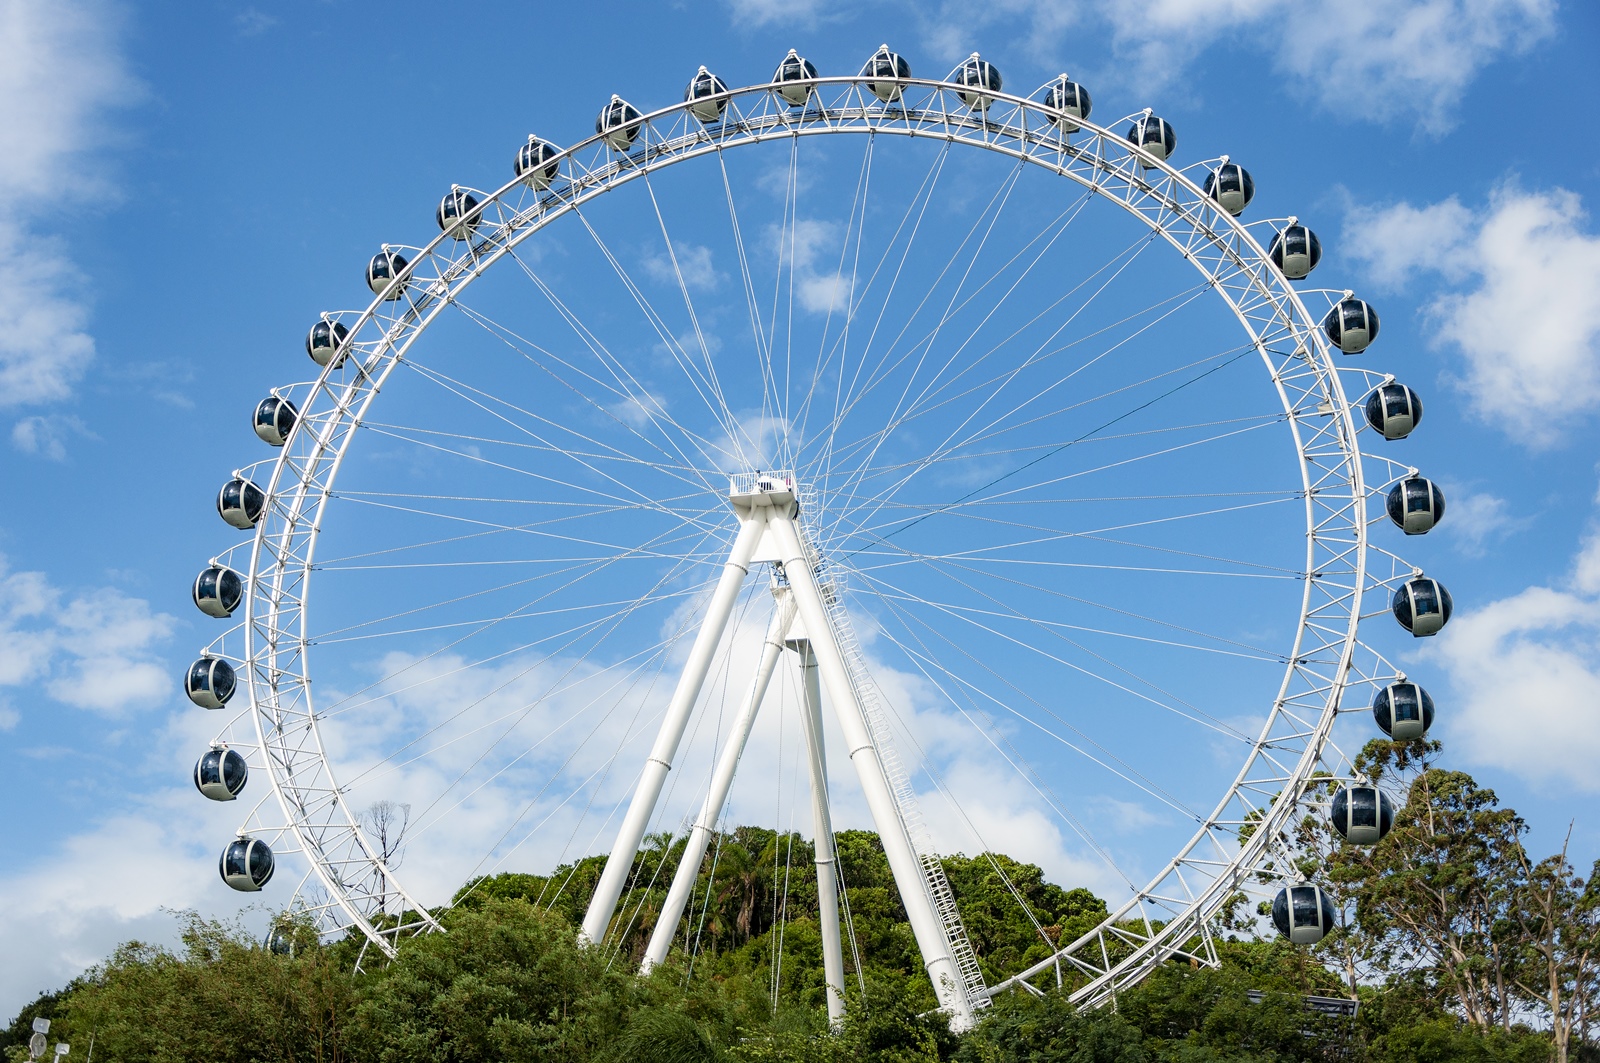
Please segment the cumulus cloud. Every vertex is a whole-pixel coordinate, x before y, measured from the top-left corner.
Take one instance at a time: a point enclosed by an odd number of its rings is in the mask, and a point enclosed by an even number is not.
[[[1504,498],[1484,492],[1473,492],[1449,484],[1445,489],[1451,542],[1461,553],[1475,557],[1484,555],[1489,543],[1528,525],[1531,520],[1514,516],[1508,503]]]
[[[95,350],[88,330],[88,299],[77,271],[50,239],[48,209],[58,209],[62,200],[99,201],[110,195],[100,164],[109,130],[103,118],[109,109],[127,104],[139,93],[119,52],[120,21],[117,10],[95,0],[56,2],[18,0],[0,8],[0,409],[61,401],[80,380]],[[31,451],[51,457],[61,445],[59,440]],[[39,437],[25,433],[13,441],[27,451],[27,441]]]
[[[171,633],[174,618],[152,611],[148,603],[109,588],[75,594],[55,586],[40,572],[10,572],[0,556],[0,688],[39,684],[56,701],[108,715],[153,704],[168,694],[173,683],[153,649]]]
[[[25,453],[39,455],[55,461],[64,461],[66,456],[66,440],[73,436],[94,436],[80,418],[68,415],[43,415],[24,418],[13,426],[12,441],[17,448]]]
[[[681,273],[682,283],[691,293],[715,290],[724,278],[714,267],[712,250],[706,246],[675,242],[670,254],[666,251],[645,257],[643,261],[646,271],[652,279],[659,283],[678,287]]]
[[[212,909],[226,906],[226,889],[216,877],[216,852],[196,847],[195,839],[208,837],[208,810],[192,790],[164,792],[148,809],[116,815],[90,829],[61,841],[23,869],[0,875],[0,901],[9,915],[0,928],[0,954],[28,961],[0,964],[0,1013],[12,1015],[41,991],[58,988],[107,956],[122,941],[174,942],[177,925],[170,911],[203,904]]]
[[[847,310],[850,291],[849,279],[843,274],[844,262],[841,255],[846,234],[844,225],[828,220],[800,218],[786,229],[776,226],[769,227],[766,234],[768,242],[776,250],[780,263],[791,271],[797,301],[805,309],[814,313],[843,312]]]
[[[1534,447],[1557,444],[1565,427],[1600,406],[1600,236],[1590,231],[1579,195],[1568,190],[1528,191],[1511,182],[1494,191],[1485,210],[1473,213],[1454,199],[1420,209],[1409,204],[1353,208],[1347,219],[1346,238],[1353,254],[1367,263],[1374,280],[1394,287],[1419,274],[1435,274],[1451,286],[1425,309],[1437,343],[1450,345],[1464,357],[1460,381],[1478,415]]]
[[[1333,0],[1309,4],[1292,0],[1127,0],[1115,4],[1085,0],[995,0],[979,5],[943,0],[918,9],[923,46],[951,65],[983,42],[1005,40],[1009,47],[1022,47],[1038,64],[1061,65],[1069,45],[1081,41],[1086,29],[1108,32],[1116,62],[1106,64],[1105,77],[1122,77],[1149,91],[1177,83],[1200,54],[1217,43],[1250,45],[1262,52],[1287,85],[1341,115],[1387,120],[1409,118],[1427,132],[1448,130],[1465,90],[1486,66],[1505,56],[1523,53],[1554,32],[1556,0],[1394,0],[1386,4]],[[854,13],[860,7],[837,0],[728,0],[735,20],[750,26],[805,25]]]
[[[734,22],[750,28],[759,28],[774,24],[791,25],[812,25],[822,18],[836,15],[837,11],[825,0],[728,0]]]
[[[1538,785],[1568,784],[1586,793],[1600,791],[1600,777],[1593,769],[1600,756],[1600,602],[1600,533],[1591,533],[1575,560],[1573,581],[1562,588],[1533,587],[1456,618],[1426,652],[1446,666],[1454,693],[1449,705],[1449,734],[1470,760],[1510,770]]]

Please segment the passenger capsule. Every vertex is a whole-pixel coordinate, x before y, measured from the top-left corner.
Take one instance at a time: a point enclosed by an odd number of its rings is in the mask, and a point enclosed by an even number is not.
[[[185,686],[186,693],[192,702],[205,709],[220,709],[233,696],[236,686],[236,676],[232,667],[225,659],[203,655],[191,665],[186,673]]]
[[[261,401],[255,409],[253,420],[254,431],[262,440],[275,447],[280,447],[284,445],[297,419],[298,411],[290,401],[276,396],[270,396]]]
[[[1255,191],[1252,177],[1244,168],[1230,161],[1225,161],[1209,173],[1204,184],[1204,192],[1229,214],[1236,217],[1240,215],[1252,200]]]
[[[630,149],[642,126],[640,111],[614,93],[611,100],[598,115],[595,124],[596,132],[602,135],[608,145],[618,151],[625,152]]]
[[[1398,622],[1415,637],[1433,636],[1449,622],[1453,609],[1453,602],[1447,590],[1437,580],[1424,577],[1415,577],[1396,590],[1392,603],[1392,611]]]
[[[213,565],[206,568],[196,577],[192,590],[194,604],[206,615],[217,618],[225,618],[231,615],[243,599],[243,580],[237,571],[221,566]]]
[[[1445,498],[1439,487],[1424,477],[1409,477],[1396,483],[1387,494],[1386,507],[1390,519],[1408,535],[1425,534],[1438,524],[1445,512]]]
[[[556,156],[560,153],[554,145],[531,134],[526,144],[518,150],[514,164],[515,176],[520,179],[529,187],[536,190],[546,190],[557,175],[559,166]]]
[[[1393,827],[1396,813],[1395,804],[1389,796],[1377,787],[1368,785],[1343,787],[1335,794],[1330,807],[1331,824],[1341,837],[1354,844],[1365,845],[1375,844],[1388,834]]]
[[[1272,907],[1272,919],[1279,932],[1293,944],[1307,945],[1319,942],[1335,925],[1335,911],[1331,899],[1317,885],[1303,884],[1281,889],[1275,897]]]
[[[475,196],[453,185],[451,192],[445,195],[436,209],[436,221],[442,232],[458,241],[470,240],[473,230],[481,221],[481,216],[478,212],[479,203]]]
[[[775,71],[772,80],[778,87],[778,93],[791,105],[800,106],[805,104],[814,89],[813,83],[818,76],[816,68],[810,61],[798,55],[792,48]]]
[[[368,286],[376,294],[387,300],[397,300],[404,294],[405,282],[398,279],[408,264],[405,258],[386,247],[370,260],[366,274]]]
[[[306,350],[308,354],[317,365],[325,367],[331,363],[349,335],[349,329],[342,323],[324,318],[313,325],[307,335]]]
[[[265,943],[267,950],[273,954],[293,957],[296,951],[296,942],[292,927],[279,925],[274,927],[270,930]]]
[[[1392,381],[1378,387],[1368,398],[1365,409],[1366,421],[1388,440],[1404,438],[1421,422],[1423,410],[1421,400],[1413,390],[1404,385]]]
[[[248,777],[248,768],[244,757],[237,752],[224,746],[214,746],[199,759],[195,766],[193,776],[196,787],[206,797],[215,801],[232,801],[244,790]]]
[[[908,79],[911,75],[909,64],[903,57],[889,50],[888,45],[884,44],[864,65],[859,76],[866,79],[867,88],[882,101],[891,102],[901,98],[902,90],[899,80]]]
[[[702,65],[685,89],[684,98],[690,105],[690,112],[703,123],[712,123],[720,120],[727,104],[726,94],[728,90],[725,82]]]
[[[255,526],[265,509],[266,497],[264,492],[251,481],[236,477],[226,483],[219,492],[216,505],[220,516],[230,525],[241,530],[249,530]]]
[[[1071,132],[1079,128],[1078,121],[1087,119],[1091,113],[1092,101],[1089,93],[1083,86],[1070,80],[1069,76],[1063,72],[1051,85],[1046,94],[1045,104],[1050,113],[1050,119],[1064,131]]]
[[[1374,309],[1363,300],[1348,296],[1331,309],[1323,323],[1324,332],[1345,354],[1355,354],[1364,351],[1377,336],[1379,331],[1379,319]]]
[[[1410,741],[1424,737],[1431,727],[1435,714],[1435,707],[1432,697],[1418,684],[1406,681],[1397,681],[1381,689],[1375,697],[1372,708],[1375,721],[1384,734],[1397,741]]]
[[[1315,233],[1304,225],[1292,222],[1274,237],[1269,248],[1269,257],[1288,280],[1300,280],[1309,275],[1319,264],[1322,252],[1320,242]]]
[[[228,886],[242,892],[255,892],[260,890],[271,880],[275,867],[274,856],[266,842],[241,834],[224,851],[219,861],[219,873]]]
[[[992,101],[993,94],[1001,92],[1002,78],[998,70],[990,63],[980,58],[979,53],[973,53],[954,73],[952,80],[962,87],[956,91],[963,103],[971,109],[986,110]]]
[[[1176,143],[1175,132],[1171,124],[1147,111],[1145,115],[1135,120],[1127,131],[1126,137],[1130,142],[1158,160],[1167,160],[1175,149]],[[1144,163],[1141,159],[1141,165],[1148,170],[1152,165]]]

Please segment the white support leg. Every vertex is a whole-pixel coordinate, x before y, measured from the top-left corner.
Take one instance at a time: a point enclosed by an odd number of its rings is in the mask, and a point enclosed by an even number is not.
[[[633,795],[632,800],[585,916],[579,938],[582,943],[598,943],[603,939],[676,752],[735,601],[767,522],[765,508],[754,508],[741,515],[741,525],[720,578]]]
[[[774,512],[768,523],[769,534],[776,540],[784,569],[841,726],[854,765],[928,973],[942,1008],[957,1030],[971,1027],[973,1016],[940,919],[928,891],[919,860],[904,825],[886,775],[873,744],[865,714],[855,694],[843,653],[834,636],[821,594],[801,544],[798,530],[787,512]]]
[[[843,965],[837,890],[836,859],[829,804],[818,668],[815,654],[808,639],[791,643],[800,655],[804,701],[803,721],[810,766],[814,842],[820,929],[822,941],[828,1016],[831,1025],[837,1025],[844,1017]]]
[[[700,813],[694,824],[642,962],[641,971],[647,973],[666,957],[693,889],[713,831],[724,806],[743,751],[795,613],[794,596],[783,590],[778,596],[755,676],[721,755]]]

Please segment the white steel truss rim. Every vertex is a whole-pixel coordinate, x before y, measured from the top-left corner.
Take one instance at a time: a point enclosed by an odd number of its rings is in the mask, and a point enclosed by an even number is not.
[[[634,158],[605,147],[599,134],[557,153],[552,190],[535,195],[536,208],[516,210],[507,201],[525,191],[519,177],[493,192],[476,210],[482,220],[496,207],[505,219],[489,237],[458,244],[443,232],[418,252],[399,280],[415,285],[423,262],[444,263],[435,279],[401,315],[382,316],[395,303],[377,296],[351,324],[343,351],[353,368],[348,381],[334,381],[343,364],[337,357],[320,373],[292,434],[303,438],[313,424],[317,433],[304,460],[288,445],[276,457],[265,489],[269,502],[251,545],[244,624],[244,676],[263,759],[290,832],[349,921],[387,954],[394,950],[319,856],[324,846],[310,835],[348,834],[390,893],[437,926],[373,852],[332,777],[322,746],[304,667],[307,638],[304,604],[324,507],[355,429],[395,364],[438,313],[480,274],[534,233],[583,202],[656,169],[727,148],[804,135],[859,133],[930,137],[980,147],[1046,168],[1104,195],[1146,224],[1194,264],[1234,312],[1274,378],[1300,460],[1308,526],[1306,584],[1293,652],[1266,724],[1232,785],[1205,824],[1154,879],[1098,927],[1034,969],[993,987],[993,993],[1063,959],[1096,976],[1073,997],[1095,1001],[1180,949],[1245,876],[1294,811],[1329,736],[1351,668],[1366,576],[1365,488],[1354,420],[1330,347],[1296,291],[1269,262],[1252,234],[1169,163],[1143,152],[1105,126],[1073,120],[1086,144],[1070,145],[1043,104],[996,92],[986,112],[948,105],[962,86],[931,79],[898,79],[903,88],[932,90],[924,108],[885,105],[869,94],[861,77],[814,78],[807,105],[734,121],[739,101],[772,102],[776,86],[758,85],[718,94],[728,108],[723,121],[707,126],[690,117],[688,100],[641,116]],[[1160,932],[1152,932],[1142,905],[1186,866],[1186,858],[1226,820],[1222,813],[1243,793],[1296,680],[1303,672],[1322,702],[1313,731],[1257,831]],[[1321,650],[1342,647],[1331,675],[1318,676],[1302,656],[1318,590],[1340,607],[1324,624],[1344,618],[1343,639],[1325,639]],[[1294,400],[1255,320],[1294,341],[1315,385]],[[295,784],[282,735],[289,719],[312,736],[311,754],[330,785],[310,788]],[[1242,290],[1255,298],[1248,311],[1173,233],[1179,219],[1235,273]],[[1301,419],[1332,417],[1336,432],[1319,432],[1338,460],[1314,482]],[[1326,591],[1327,573],[1318,563],[1318,548],[1349,563],[1351,586]],[[304,823],[306,797],[314,793],[339,814],[336,823]],[[1138,945],[1133,954],[1112,965],[1102,949],[1108,933]],[[822,105],[819,89],[841,86],[861,100],[856,107]],[[1073,170],[1074,163],[1126,187],[1125,199]],[[671,142],[650,136],[675,118],[689,130]],[[1087,964],[1074,954],[1097,939],[1105,963]],[[608,164],[594,170],[577,159],[583,151],[603,152]],[[1115,925],[1134,916],[1145,921],[1146,934],[1132,935]],[[1010,106],[1016,125],[995,122],[995,112]],[[1317,507],[1330,497],[1340,503],[1319,521]],[[1054,163],[1027,151],[1054,152]],[[924,124],[941,119],[942,131]]]

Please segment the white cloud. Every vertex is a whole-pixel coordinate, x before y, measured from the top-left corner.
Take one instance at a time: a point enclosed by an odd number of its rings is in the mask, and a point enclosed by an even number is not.
[[[1586,593],[1600,596],[1600,531],[1593,531],[1586,538],[1575,562],[1575,578],[1580,589]]]
[[[1510,770],[1536,785],[1570,785],[1585,792],[1600,792],[1600,775],[1593,770],[1600,754],[1600,618],[1600,536],[1592,536],[1577,559],[1575,585],[1570,591],[1536,586],[1456,618],[1426,652],[1442,662],[1450,673],[1453,696],[1440,702],[1449,735],[1470,761]]]
[[[829,14],[827,0],[728,0],[734,22],[750,28],[758,28],[774,24],[795,25],[810,25]]]
[[[140,94],[117,48],[122,25],[118,10],[97,1],[14,0],[0,7],[0,408],[55,402],[65,398],[83,375],[95,349],[87,330],[88,306],[77,271],[43,234],[52,222],[46,210],[60,210],[63,200],[102,200],[109,192],[102,165],[111,131],[104,119],[107,110],[129,103]],[[51,457],[60,442],[34,450]],[[28,433],[13,439],[26,450]]]
[[[80,418],[68,415],[42,415],[25,418],[13,425],[12,436],[13,445],[25,453],[39,455],[55,461],[63,461],[66,456],[65,442],[71,435],[94,437]]]
[[[1435,273],[1455,286],[1428,305],[1427,314],[1439,342],[1450,343],[1465,358],[1460,380],[1479,416],[1531,446],[1553,446],[1570,423],[1600,406],[1600,235],[1587,231],[1580,196],[1564,189],[1530,193],[1509,182],[1491,194],[1487,210],[1474,215],[1454,200],[1419,209],[1408,204],[1351,210],[1345,235],[1353,254],[1369,263],[1375,281],[1393,285],[1422,272]]]
[[[1424,271],[1436,271],[1455,282],[1471,274],[1469,239],[1476,226],[1473,215],[1455,196],[1443,202],[1419,208],[1403,203],[1384,208],[1355,207],[1347,214],[1343,244],[1350,255],[1364,262],[1367,275],[1379,286],[1393,290],[1403,290]]]
[[[155,704],[173,688],[166,667],[152,649],[172,632],[173,617],[153,612],[148,603],[107,587],[75,595],[52,585],[41,572],[9,572],[0,556],[0,687],[41,683],[48,694],[61,703],[108,714]]]
[[[643,263],[649,276],[659,283],[678,287],[681,272],[682,283],[691,293],[715,290],[725,278],[714,267],[712,251],[709,247],[675,241],[670,255],[667,251],[645,257]]]
[[[70,263],[48,248],[47,241],[0,216],[0,408],[59,401],[67,397],[83,375],[94,353],[94,341],[87,331],[88,307],[76,293],[80,281]],[[12,438],[25,449],[31,433]]]
[[[1312,98],[1339,115],[1380,120],[1411,118],[1424,130],[1438,132],[1449,128],[1464,92],[1485,67],[1504,56],[1523,53],[1554,32],[1556,0],[1395,0],[1381,5],[1359,0],[1122,0],[993,0],[981,5],[946,0],[919,9],[921,44],[938,58],[929,70],[913,60],[915,73],[942,76],[950,66],[983,43],[1004,41],[1008,50],[1022,49],[1041,65],[1059,65],[1090,28],[1110,33],[1115,61],[1104,64],[1097,84],[1121,79],[1149,92],[1180,82],[1195,59],[1213,44],[1246,42],[1264,53],[1287,87]],[[859,6],[823,0],[728,0],[736,21],[755,27],[773,24],[806,25],[859,12]]]
[[[1507,501],[1501,497],[1486,493],[1471,492],[1453,485],[1445,485],[1445,493],[1449,540],[1460,552],[1468,556],[1483,556],[1490,542],[1528,525],[1532,518],[1514,516]]]
[[[0,964],[0,1014],[12,1015],[41,991],[58,988],[91,966],[104,960],[119,943],[132,939],[175,944],[178,925],[171,912],[182,908],[237,909],[244,895],[232,895],[217,877],[216,860],[225,836],[212,849],[195,844],[197,837],[212,840],[211,806],[191,789],[163,791],[146,809],[118,814],[62,842],[21,867],[28,854],[11,852],[10,871],[0,878],[0,903],[9,915],[0,928],[0,953],[15,961]]]
[[[814,313],[843,312],[849,310],[850,281],[843,273],[842,243],[845,237],[845,226],[831,221],[801,218],[786,230],[772,225],[767,232],[767,242],[775,247],[781,264],[791,269],[797,299],[803,308]]]

